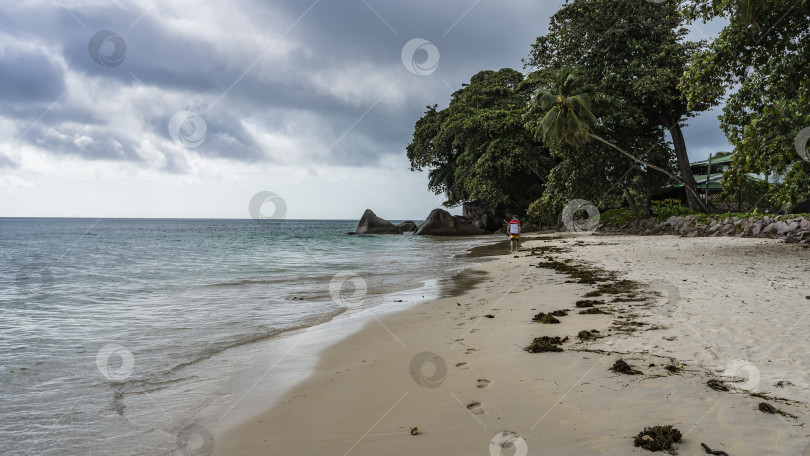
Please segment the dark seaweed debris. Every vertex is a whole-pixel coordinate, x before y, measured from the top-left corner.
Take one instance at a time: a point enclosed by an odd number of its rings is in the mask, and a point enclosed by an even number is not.
[[[576,308],[588,308],[592,307],[596,305],[604,304],[604,301],[596,300],[580,300],[575,303]]]
[[[536,267],[541,268],[552,269],[557,272],[565,274],[572,278],[577,279],[575,283],[594,284],[598,282],[604,282],[611,279],[612,275],[601,270],[588,268],[582,265],[572,264],[568,264],[553,260],[538,263]]]
[[[578,313],[583,315],[588,314],[607,314],[611,313],[598,308],[588,308],[579,312]]]
[[[564,350],[559,345],[567,341],[569,337],[562,338],[555,336],[543,336],[534,339],[531,344],[523,349],[531,353],[552,352],[561,352]]]
[[[540,312],[533,317],[532,321],[538,322],[544,324],[557,324],[561,322],[551,314]]]
[[[587,330],[583,330],[578,333],[577,336],[579,339],[584,341],[587,340],[593,340],[599,338],[599,330],[594,329],[589,331]]]
[[[637,370],[636,370],[622,359],[619,359],[613,363],[613,366],[609,369],[614,372],[629,375],[638,375],[643,373]]]
[[[771,414],[779,414],[786,417],[797,418],[796,416],[785,412],[782,410],[777,408],[770,404],[765,402],[760,402],[758,408],[761,412]]]
[[[568,311],[564,309],[560,309],[547,313],[541,312],[535,315],[532,319],[533,321],[545,324],[555,324],[560,322],[556,317],[567,316]]]
[[[585,294],[585,297],[596,297],[605,294],[617,295],[618,294],[628,294],[633,297],[635,297],[634,292],[640,288],[640,284],[630,280],[623,279],[621,280],[609,283],[604,283],[597,285],[597,289],[589,292]]]
[[[681,432],[671,425],[665,426],[657,426],[647,427],[634,438],[634,446],[643,448],[649,451],[655,451],[672,450],[672,444],[681,442],[682,436]]]
[[[707,386],[716,391],[729,391],[729,388],[722,381],[714,379],[707,381]]]

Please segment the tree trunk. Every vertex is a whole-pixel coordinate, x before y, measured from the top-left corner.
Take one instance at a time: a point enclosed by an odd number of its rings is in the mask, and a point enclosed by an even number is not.
[[[638,217],[640,214],[638,209],[636,205],[628,191],[626,187],[623,186],[623,189],[624,195],[632,212],[634,213],[634,215]]]
[[[667,170],[635,156],[607,140],[593,133],[588,133],[588,136],[601,142],[615,149],[629,158],[648,167],[663,173],[674,180],[682,184],[686,190],[688,195],[691,193],[700,206],[699,210],[705,212],[705,207],[703,207],[702,203],[698,194],[697,195],[696,187],[694,183],[694,178],[692,178],[692,187],[688,186],[684,179],[674,174]]]
[[[686,192],[689,208],[693,210],[703,211],[705,208],[697,194],[697,187],[692,173],[684,139],[682,131],[677,122],[669,127],[673,143],[675,149],[677,162],[679,170],[684,182],[683,185],[691,190]]]

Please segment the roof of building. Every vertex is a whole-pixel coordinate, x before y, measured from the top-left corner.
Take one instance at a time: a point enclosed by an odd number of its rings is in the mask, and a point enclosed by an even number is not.
[[[713,165],[725,163],[730,163],[733,157],[733,153],[719,158],[712,158],[711,163]],[[690,166],[708,165],[708,159],[706,160],[698,161],[690,163]],[[721,153],[728,153],[726,152],[718,152]]]

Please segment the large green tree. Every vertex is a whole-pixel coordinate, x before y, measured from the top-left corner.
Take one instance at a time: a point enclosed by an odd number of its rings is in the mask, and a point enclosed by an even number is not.
[[[595,89],[594,108],[600,120],[595,129],[600,137],[631,152],[636,157],[652,160],[658,151],[653,149],[658,142],[656,137],[668,131],[672,140],[675,163],[686,187],[689,204],[693,209],[704,209],[697,195],[682,130],[684,123],[696,110],[705,109],[706,105],[696,104],[690,108],[678,85],[690,56],[699,48],[699,44],[685,41],[687,30],[681,26],[682,19],[675,0],[665,0],[660,3],[641,0],[571,0],[552,16],[548,33],[538,38],[525,62],[527,67],[539,71],[568,66],[582,67],[582,78]],[[648,141],[638,141],[639,136],[645,136]]]
[[[478,201],[491,208],[523,213],[530,202],[542,195],[546,175],[554,163],[544,146],[525,128],[522,116],[533,91],[532,85],[526,82],[520,72],[507,68],[496,71],[482,71],[472,77],[469,84],[453,93],[448,107],[440,110],[435,106],[429,106],[424,114],[416,123],[412,141],[407,147],[407,156],[414,171],[428,170],[429,188],[437,194],[445,194],[447,199],[443,204],[448,207],[471,201]]]
[[[728,23],[706,49],[693,55],[682,81],[682,87],[692,105],[725,103],[720,119],[722,129],[736,150],[731,169],[725,174],[724,181],[727,187],[743,185],[747,173],[779,175],[786,174],[784,185],[776,187],[773,203],[792,203],[810,197],[810,162],[803,160],[797,151],[797,139],[801,131],[810,126],[810,0],[690,0],[684,10],[690,21],[724,18]]]
[[[674,180],[685,184],[684,178],[674,174],[665,166],[661,166],[639,157],[593,132],[591,125],[598,122],[591,109],[594,87],[584,82],[581,73],[570,67],[564,67],[553,72],[550,84],[540,85],[531,102],[526,115],[528,127],[548,143],[560,147],[571,146],[581,150],[588,140],[596,140],[643,166],[662,173]],[[633,207],[635,202],[628,197],[629,204]],[[690,188],[686,187],[687,191],[694,192]],[[696,193],[692,195],[699,199]]]

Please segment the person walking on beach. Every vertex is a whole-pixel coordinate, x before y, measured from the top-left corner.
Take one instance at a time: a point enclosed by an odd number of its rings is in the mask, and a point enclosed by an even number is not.
[[[521,230],[521,223],[518,219],[518,215],[514,215],[511,221],[509,221],[507,227],[507,232],[509,236],[510,240],[510,251],[518,252],[519,246],[519,237]]]

